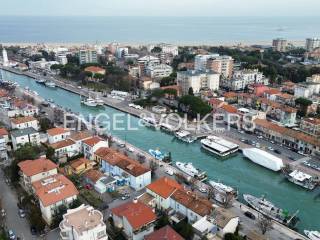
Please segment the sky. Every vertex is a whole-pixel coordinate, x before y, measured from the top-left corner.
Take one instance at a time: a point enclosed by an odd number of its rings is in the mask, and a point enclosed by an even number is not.
[[[28,15],[35,16],[39,15],[54,16],[73,16],[77,15],[82,16],[272,16],[320,16],[320,0],[0,0],[0,15],[6,15],[23,16]]]

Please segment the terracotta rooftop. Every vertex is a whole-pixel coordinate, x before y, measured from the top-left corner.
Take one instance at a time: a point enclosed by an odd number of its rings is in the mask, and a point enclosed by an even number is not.
[[[91,161],[85,158],[81,158],[71,161],[69,165],[74,169],[76,169],[82,165],[85,164],[91,164]]]
[[[58,167],[55,163],[48,159],[44,158],[39,158],[41,159],[31,160],[26,160],[19,163],[18,164],[19,167],[22,172],[27,176],[33,176],[37,174],[49,171],[54,169]]]
[[[70,146],[76,143],[74,141],[70,139],[65,139],[67,140],[64,140],[48,145],[54,149],[59,149]]]
[[[85,177],[94,183],[95,183],[100,179],[105,176],[103,173],[97,170],[92,169],[90,170],[85,173],[84,174]]]
[[[294,139],[297,139],[304,142],[311,144],[315,146],[320,146],[320,139],[318,139],[315,137],[295,130],[280,126],[276,124],[263,119],[255,119],[254,121],[257,126],[260,126],[264,128],[265,129],[270,130],[279,134],[290,137]]]
[[[303,121],[307,122],[314,125],[320,125],[320,118],[304,118]]]
[[[279,90],[274,88],[270,88],[270,89],[265,91],[264,93],[268,95],[272,95],[279,94],[282,92]]]
[[[70,131],[63,128],[58,127],[56,128],[48,129],[47,132],[48,135],[53,136],[59,135],[62,134],[69,132]]]
[[[4,128],[0,128],[0,136],[3,136],[8,135],[8,131]]]
[[[24,116],[26,117],[22,117],[12,118],[10,119],[12,123],[16,124],[20,124],[33,121],[34,121],[38,120],[32,116]]]
[[[70,138],[75,141],[78,141],[86,139],[92,137],[92,136],[89,132],[85,131],[78,131],[80,132],[76,132],[72,134],[71,134]]]
[[[59,174],[56,175],[48,177],[39,181],[37,181],[32,184],[36,195],[45,207],[49,206],[68,198],[78,195],[78,191],[72,182],[67,178],[63,175]]]
[[[221,109],[222,109],[229,113],[237,113],[237,108],[231,105],[227,104],[226,104],[222,106],[221,105]]]
[[[168,225],[167,225],[151,233],[143,238],[146,240],[183,240],[184,238],[182,237],[174,230]]]
[[[132,175],[136,177],[150,171],[151,170],[147,168],[135,160],[128,157],[123,154],[116,151],[110,148],[100,148],[94,153],[97,155],[104,161],[108,162],[110,165],[117,166]]]
[[[185,190],[179,189],[175,191],[171,197],[171,198],[177,202],[178,202],[187,208],[191,210],[201,216],[203,216],[210,215],[213,210],[213,208],[212,203],[208,200],[197,195],[189,191],[188,192]]]
[[[140,202],[127,202],[111,210],[113,214],[119,217],[125,217],[133,229],[134,230],[140,229],[142,227],[148,224],[153,222],[157,219],[155,214],[152,209],[148,206]]]
[[[8,96],[8,92],[6,90],[2,89],[0,89],[0,97],[2,98],[3,97],[7,97]]]
[[[100,67],[94,66],[90,66],[86,68],[85,67],[85,71],[89,72],[98,73],[104,71],[105,71],[105,69]]]
[[[235,92],[226,92],[222,95],[226,98],[233,98],[238,96],[239,94]]]
[[[215,106],[219,106],[221,104],[228,104],[223,101],[219,99],[215,98],[211,98],[208,102],[210,105]]]
[[[90,138],[84,140],[83,143],[92,147],[101,141],[106,141],[104,140],[98,136],[94,136]]]
[[[182,189],[182,187],[179,183],[172,179],[167,177],[163,177],[153,182],[147,186],[148,189],[166,199],[178,189]]]

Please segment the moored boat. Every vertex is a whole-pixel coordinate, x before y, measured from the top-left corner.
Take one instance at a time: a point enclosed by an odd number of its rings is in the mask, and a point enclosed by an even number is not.
[[[160,149],[154,149],[156,150],[152,149],[149,149],[149,154],[158,160],[162,161],[165,157],[166,155],[159,150]]]
[[[258,198],[249,194],[243,194],[243,197],[247,204],[254,209],[264,215],[276,221],[289,227],[294,227],[298,221],[299,220],[296,216],[298,212],[298,211],[293,215],[291,216],[287,211],[277,207],[272,203],[265,199],[264,197]]]
[[[238,198],[238,191],[233,188],[222,183],[211,180],[209,182],[210,186],[211,186],[216,190],[219,192],[226,194],[230,194],[231,195],[236,199]]]
[[[187,143],[193,143],[196,139],[197,138],[193,137],[191,133],[185,130],[178,130],[180,131],[176,131],[175,134],[175,135],[178,139]]]
[[[320,240],[320,232],[318,231],[314,231],[304,230],[304,234],[311,240]]]
[[[52,88],[55,88],[56,86],[56,84],[54,82],[50,81],[46,81],[45,84],[45,86]]]
[[[143,118],[142,119],[142,123],[146,126],[151,127],[155,127],[155,129],[158,125],[158,121],[154,118],[150,117],[145,117]]]
[[[161,123],[160,126],[161,129],[166,132],[171,133],[175,131],[175,127],[169,124],[165,123]]]
[[[201,181],[203,181],[207,178],[206,173],[207,172],[202,171],[199,169],[194,167],[192,163],[189,162],[189,163],[176,162],[176,166],[183,172],[188,175],[197,179]]]
[[[205,139],[202,139],[201,142],[201,146],[206,150],[221,157],[226,157],[238,151],[239,147],[240,146],[236,144],[219,137],[215,136],[209,136]]]
[[[307,189],[312,190],[316,187],[318,183],[315,179],[315,178],[310,175],[305,173],[298,170],[295,170],[285,175],[288,180],[293,183],[299,186],[303,187]]]
[[[45,84],[46,80],[44,79],[36,79],[36,83],[43,84]]]

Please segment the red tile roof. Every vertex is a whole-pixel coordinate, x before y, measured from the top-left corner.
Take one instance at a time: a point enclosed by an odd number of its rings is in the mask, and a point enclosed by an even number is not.
[[[231,105],[226,104],[222,106],[221,109],[223,109],[225,111],[229,113],[237,113],[237,108]]]
[[[320,118],[305,118],[301,121],[304,121],[314,125],[320,125]]]
[[[0,128],[0,136],[3,136],[8,135],[8,131],[4,128]]]
[[[167,198],[178,189],[182,189],[182,187],[179,183],[172,179],[167,177],[163,177],[153,182],[147,186],[148,189],[166,199]]]
[[[148,206],[140,202],[129,202],[124,204],[123,204],[111,210],[113,214],[119,217],[125,217],[128,221],[132,228],[135,230],[139,229],[144,226],[155,221],[156,220],[156,216],[152,209]]]
[[[20,124],[33,121],[34,121],[38,120],[32,116],[27,116],[23,117],[13,118],[10,119],[12,123],[16,124]]]
[[[82,165],[85,164],[90,164],[90,166],[92,162],[89,160],[85,158],[81,158],[71,161],[69,165],[74,169],[76,169]]]
[[[175,191],[171,197],[172,199],[201,216],[203,217],[204,216],[209,215],[212,213],[213,209],[212,203],[208,200],[197,195],[189,191],[187,192],[186,190],[178,189],[179,190]]]
[[[45,207],[49,206],[68,198],[78,195],[78,191],[72,182],[67,178],[63,175],[59,174],[56,175],[48,177],[39,181],[37,181],[32,184],[36,195]]]
[[[183,240],[184,238],[182,237],[168,225],[167,225],[151,233],[143,238],[146,240]]]
[[[57,149],[59,149],[70,146],[75,144],[75,142],[74,141],[70,139],[65,139],[67,140],[63,140],[49,145],[51,147],[56,150]]]
[[[84,140],[83,143],[92,147],[101,141],[105,141],[103,139],[98,136],[94,136],[90,138]]]
[[[85,71],[94,73],[105,72],[105,69],[95,66],[90,66],[86,68],[85,67]]]
[[[71,134],[70,139],[75,140],[73,141],[78,141],[90,138],[91,136],[92,138],[92,134],[88,133],[90,132],[84,131],[81,131]]]
[[[67,129],[56,127],[58,128],[54,128],[47,130],[47,134],[51,136],[54,136],[62,134],[69,132],[69,130],[65,130]]]
[[[90,170],[85,173],[84,174],[85,177],[94,183],[95,183],[100,179],[105,176],[104,175],[102,172],[101,172],[97,170],[92,169]]]
[[[270,89],[265,91],[264,93],[268,95],[280,94],[282,92],[279,90],[274,88],[270,88]]]
[[[37,174],[49,171],[54,169],[58,167],[57,165],[50,160],[45,158],[39,158],[41,159],[31,160],[26,160],[19,163],[18,164],[19,167],[22,172],[27,176],[33,176]]]

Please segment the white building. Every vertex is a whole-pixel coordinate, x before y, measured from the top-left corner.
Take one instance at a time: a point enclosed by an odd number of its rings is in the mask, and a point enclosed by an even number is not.
[[[117,47],[115,54],[118,59],[125,58],[123,57],[129,53],[129,48],[127,47]]]
[[[90,160],[94,160],[94,155],[96,151],[100,148],[108,148],[109,146],[108,141],[101,138],[97,136],[94,136],[92,137],[82,141],[82,152],[84,155],[84,157]]]
[[[208,89],[213,91],[219,89],[220,75],[220,74],[208,70],[204,71],[188,70],[189,71],[184,71],[178,72],[177,77],[177,84],[182,90],[182,94],[184,95],[188,94],[189,89],[192,88],[194,93],[197,94],[202,90],[208,90]]]
[[[80,64],[93,63],[97,63],[98,61],[97,51],[93,49],[82,49],[80,50],[79,51],[79,62]]]
[[[111,210],[114,223],[115,226],[123,229],[124,234],[126,235],[127,239],[136,240],[143,240],[145,236],[153,232],[154,230],[154,225],[157,218],[155,214],[152,209],[148,206],[136,200],[132,202],[128,202],[121,205]]]
[[[258,84],[269,85],[269,79],[264,76],[263,73],[260,72],[256,69],[250,70],[252,69],[244,69],[246,70],[241,70],[235,71],[231,79],[229,80],[227,79],[222,82],[225,87],[229,87],[229,89],[235,91],[244,90],[248,85],[253,84]]]
[[[64,175],[59,174],[50,176],[34,182],[32,183],[32,187],[35,195],[39,200],[40,209],[42,214],[43,219],[50,225],[52,221],[53,216],[59,209],[59,207],[63,205],[67,207],[71,204],[76,200],[78,195],[78,191],[72,182],[67,178]]]
[[[78,152],[82,152],[82,141],[83,141],[92,137],[92,136],[89,132],[85,131],[78,131],[80,132],[76,132],[70,135],[69,139],[70,139],[75,142],[76,146],[74,147],[76,147],[76,151]]]
[[[232,57],[223,55],[225,56],[211,57],[207,60],[207,64],[206,68],[212,71],[219,73],[226,78],[230,78],[231,77],[233,72],[234,60]]]
[[[13,150],[16,150],[22,146],[28,143],[32,144],[33,145],[40,145],[40,135],[34,128],[30,127],[28,128],[15,130],[11,131],[11,137],[13,148]]]
[[[3,66],[9,66],[9,62],[6,49],[4,48],[3,47],[2,54],[3,62]]]
[[[74,209],[70,209],[63,215],[63,219],[59,225],[60,231],[60,236],[62,240],[107,240],[108,236],[106,232],[106,226],[103,220],[103,214],[99,211],[90,206],[82,205]]]
[[[49,144],[51,144],[62,141],[62,140],[66,140],[70,135],[71,134],[70,131],[63,128],[58,127],[56,128],[48,129],[47,132],[48,140]]]
[[[313,95],[320,94],[320,76],[319,74],[317,75],[313,75],[312,77],[308,77],[305,82],[298,84],[295,85],[294,92],[294,96],[298,98],[299,97],[309,98]]]
[[[10,119],[11,123],[11,128],[14,129],[23,129],[31,127],[35,129],[35,130],[39,130],[39,124],[37,119],[31,116],[26,116],[28,117],[22,117],[14,118]]]
[[[161,78],[170,76],[173,70],[172,67],[166,64],[160,64],[158,65],[148,66],[146,70],[147,75],[148,75],[152,78],[161,79]]]
[[[320,47],[320,38],[307,38],[306,41],[306,50],[309,52],[313,51],[315,49]]]
[[[194,69],[197,70],[202,70],[202,71],[207,69],[207,61],[211,58],[217,58],[221,55],[217,54],[209,54],[205,55],[199,55],[195,56],[195,64]]]
[[[60,64],[65,65],[68,63],[68,60],[66,56],[57,56],[57,60]]]
[[[145,74],[147,70],[147,67],[153,66],[155,65],[159,65],[160,63],[160,59],[158,57],[150,56],[152,55],[149,55],[142,57],[137,60],[140,67],[141,74]]]
[[[18,164],[18,165],[20,169],[21,181],[22,186],[27,190],[31,190],[33,182],[38,181],[44,178],[55,175],[57,174],[57,170],[58,166],[50,160],[49,160],[45,158],[39,158],[41,159],[31,160],[26,160],[19,163]]]
[[[73,140],[69,139],[65,139],[51,144],[49,145],[55,152],[55,157],[59,158],[57,159],[65,158],[69,158],[77,155],[80,154],[79,148],[78,148],[76,143]]]
[[[162,43],[155,45],[149,45],[148,47],[148,51],[150,52],[156,47],[160,47],[162,49],[162,53],[169,54],[173,56],[177,56],[179,54],[178,51],[178,46],[170,44]]]

